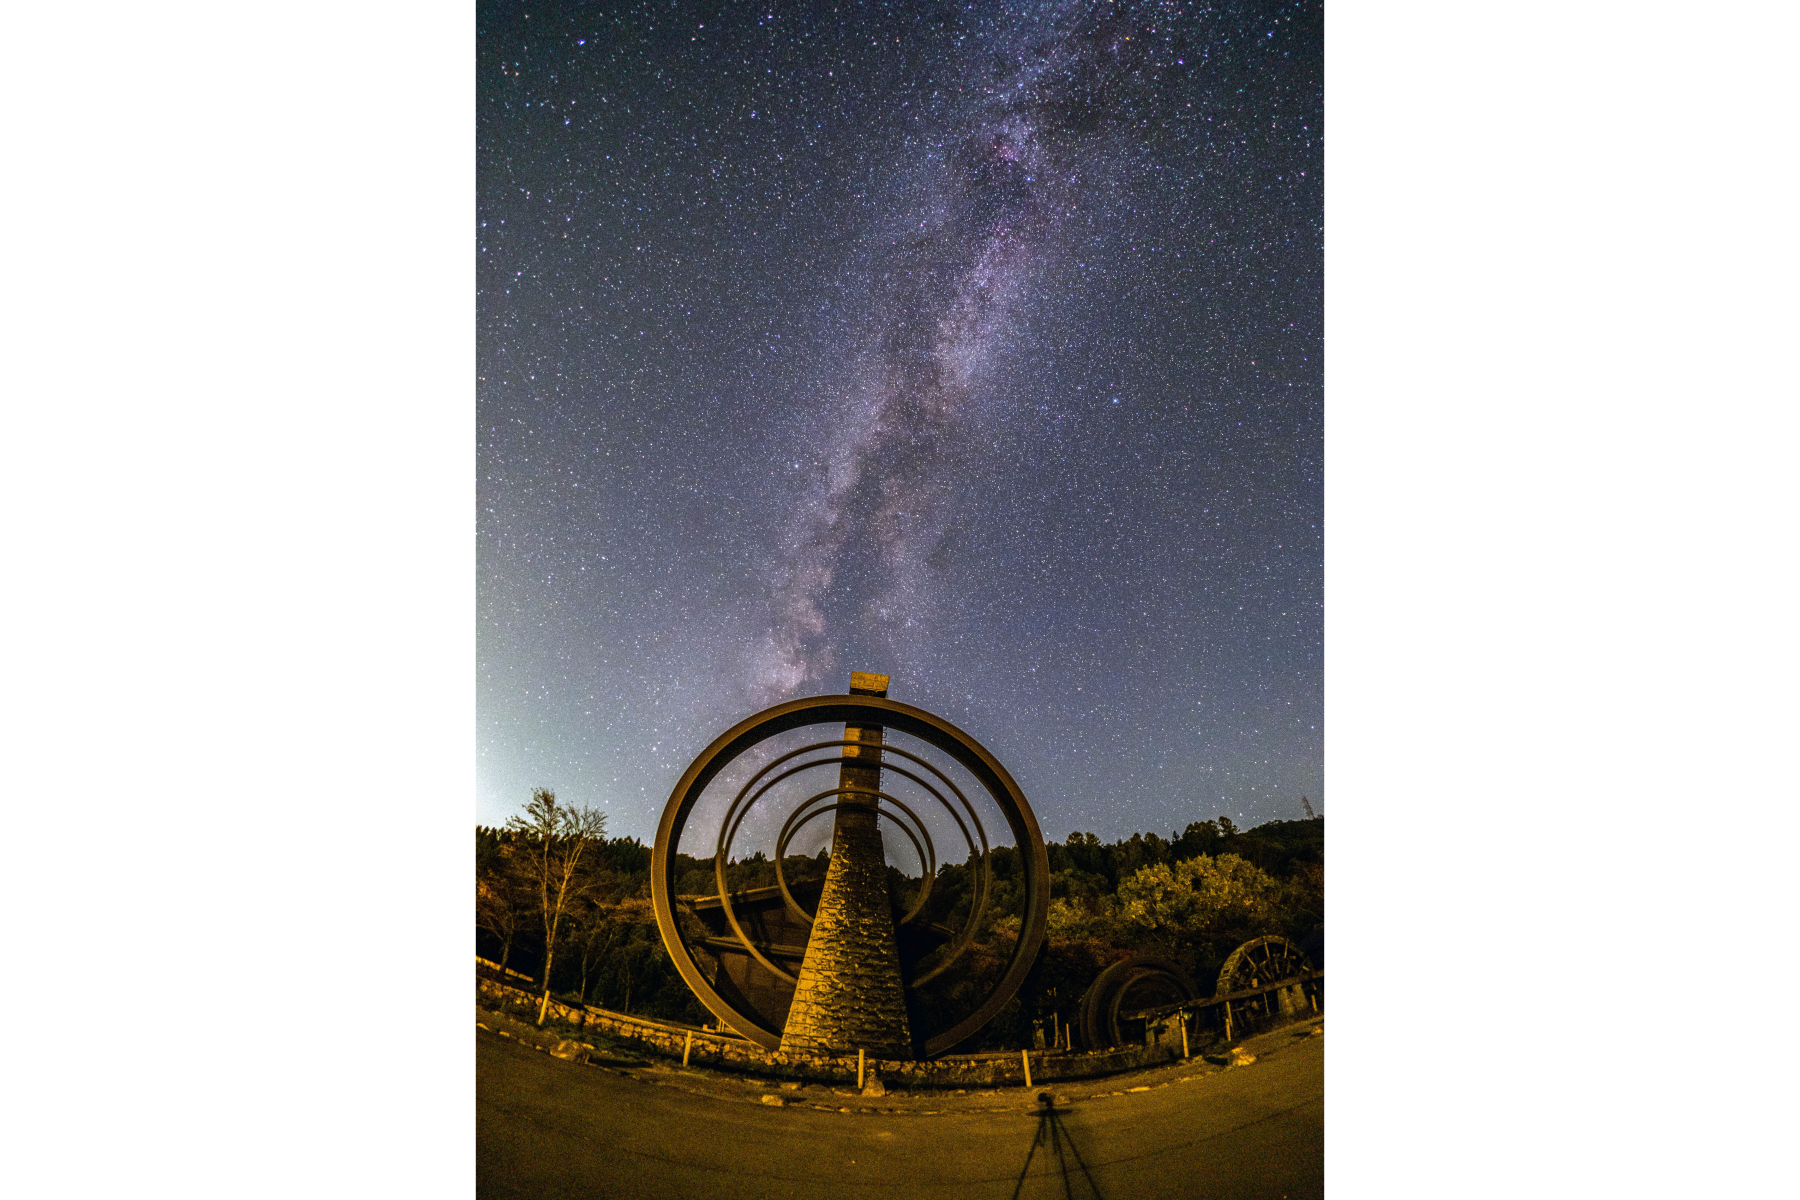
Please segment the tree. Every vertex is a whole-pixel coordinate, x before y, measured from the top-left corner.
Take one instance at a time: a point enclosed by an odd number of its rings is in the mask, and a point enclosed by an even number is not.
[[[499,965],[503,984],[511,949],[518,930],[521,915],[513,894],[517,884],[500,868],[489,865],[478,874],[476,913],[478,926],[493,935],[502,944]]]
[[[507,835],[500,830],[477,826],[477,896],[476,907],[477,927],[486,931],[500,943],[499,961],[501,982],[504,983],[511,950],[530,903],[523,891],[514,862],[514,847],[508,843]]]
[[[1121,883],[1117,896],[1120,917],[1126,928],[1174,946],[1195,945],[1204,940],[1238,940],[1269,931],[1279,916],[1280,887],[1275,879],[1233,853],[1214,857],[1202,855],[1192,859],[1146,867]]]
[[[529,842],[529,851],[521,856],[521,866],[537,892],[545,930],[545,952],[543,968],[543,994],[537,1021],[541,1027],[547,1013],[553,957],[561,924],[581,890],[576,881],[583,853],[604,837],[605,816],[596,810],[558,805],[553,790],[536,789],[524,817],[509,818],[506,828],[523,836]]]
[[[603,963],[618,944],[622,935],[628,939],[632,928],[647,917],[652,920],[649,901],[638,898],[628,898],[615,902],[594,902],[583,915],[574,933],[575,942],[580,951],[581,978],[580,993],[584,1003],[588,1002],[591,981],[598,979],[597,968]]]
[[[1171,860],[1176,861],[1192,858],[1201,855],[1213,855],[1222,851],[1223,835],[1216,821],[1189,823],[1180,838],[1171,845]]]

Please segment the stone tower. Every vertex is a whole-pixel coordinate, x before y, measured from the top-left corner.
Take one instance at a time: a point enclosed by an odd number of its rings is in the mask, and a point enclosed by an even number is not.
[[[836,812],[829,867],[781,1041],[781,1050],[833,1055],[861,1050],[879,1058],[911,1059],[912,1045],[886,873],[884,848],[877,821],[882,727],[848,725],[844,740],[860,744],[845,748],[845,756],[867,761],[868,765],[842,765],[839,786],[849,790],[835,799],[847,805]],[[886,697],[889,676],[852,672],[850,693]]]

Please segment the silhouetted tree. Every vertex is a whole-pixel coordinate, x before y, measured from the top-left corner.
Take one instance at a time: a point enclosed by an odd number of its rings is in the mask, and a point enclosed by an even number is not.
[[[543,992],[537,1023],[543,1024],[550,996],[550,982],[557,939],[563,920],[580,890],[577,883],[583,853],[604,837],[605,816],[595,809],[559,806],[552,790],[535,789],[525,817],[510,818],[506,829],[522,836],[528,843],[519,856],[521,869],[534,886],[542,913],[545,935],[545,950],[542,974]]]

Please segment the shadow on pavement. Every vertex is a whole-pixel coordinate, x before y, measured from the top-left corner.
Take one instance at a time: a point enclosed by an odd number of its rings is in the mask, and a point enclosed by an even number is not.
[[[1039,1108],[1036,1134],[1013,1193],[1013,1200],[1018,1200],[1030,1174],[1032,1162],[1040,1148],[1045,1148],[1045,1178],[1061,1178],[1063,1195],[1069,1200],[1075,1200],[1077,1177],[1086,1187],[1079,1194],[1098,1200],[1104,1199],[1054,1103],[1054,1097],[1048,1092],[1040,1092],[1037,1097]],[[1070,1155],[1079,1174],[1072,1174],[1070,1166]]]

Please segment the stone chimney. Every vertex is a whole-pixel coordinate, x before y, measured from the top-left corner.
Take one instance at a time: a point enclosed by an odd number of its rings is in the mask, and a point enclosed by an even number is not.
[[[847,806],[836,811],[829,867],[781,1041],[781,1050],[823,1054],[841,1054],[862,1050],[875,1057],[911,1059],[913,1052],[886,873],[884,848],[877,821],[882,727],[847,725],[844,740],[859,744],[845,748],[845,755],[860,761],[841,767],[840,788],[851,789],[835,798]],[[853,671],[850,693],[885,697],[890,677]]]

